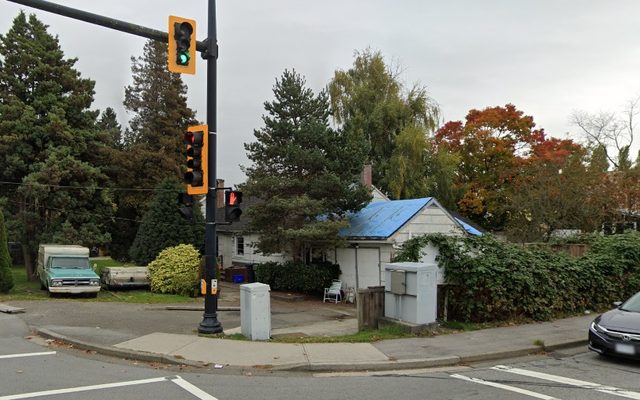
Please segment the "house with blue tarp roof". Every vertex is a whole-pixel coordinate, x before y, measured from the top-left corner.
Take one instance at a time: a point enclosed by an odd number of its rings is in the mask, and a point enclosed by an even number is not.
[[[339,234],[347,240],[347,246],[334,249],[333,254],[327,254],[328,259],[339,264],[342,272],[341,279],[346,288],[377,286],[384,285],[384,264],[391,262],[398,248],[406,241],[413,237],[433,233],[439,233],[455,235],[482,235],[481,230],[460,217],[456,218],[437,202],[435,198],[427,197],[418,199],[374,201],[358,212],[349,217],[350,226],[341,230]],[[437,248],[427,246],[422,262],[435,263]]]

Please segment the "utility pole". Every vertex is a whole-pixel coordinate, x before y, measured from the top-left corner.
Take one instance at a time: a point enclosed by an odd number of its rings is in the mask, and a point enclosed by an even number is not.
[[[218,50],[216,28],[216,5],[215,0],[208,0],[208,38],[202,42],[196,42],[196,50],[201,52],[207,63],[207,124],[209,128],[208,137],[208,189],[206,194],[205,237],[205,269],[204,273],[206,283],[205,306],[203,318],[198,327],[198,333],[213,334],[223,332],[222,326],[217,318],[217,292],[213,295],[213,286],[216,275],[217,264],[216,215],[216,139],[217,119],[216,115],[217,105],[217,62]],[[43,0],[7,0],[9,1],[97,25],[162,42],[168,43],[171,39],[167,33],[127,22],[57,4]]]
[[[207,124],[209,128],[208,151],[208,181],[209,187],[206,195],[205,230],[205,277],[206,285],[205,304],[203,318],[198,327],[198,333],[213,334],[222,332],[223,328],[217,318],[217,306],[218,294],[212,294],[212,282],[217,276],[217,237],[215,216],[216,212],[216,191],[217,131],[217,63],[218,51],[216,27],[216,13],[215,0],[208,0],[208,32],[206,42],[206,51],[201,55],[206,59],[207,65]]]

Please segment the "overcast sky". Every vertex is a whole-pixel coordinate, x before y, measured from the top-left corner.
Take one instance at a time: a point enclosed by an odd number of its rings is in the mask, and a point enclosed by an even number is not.
[[[578,130],[568,122],[573,110],[596,112],[602,110],[621,111],[626,101],[640,94],[640,1],[534,0],[472,0],[446,1],[418,0],[219,0],[217,6],[217,27],[220,52],[218,63],[218,176],[235,185],[245,179],[237,165],[248,163],[242,143],[253,141],[253,130],[262,126],[263,102],[272,99],[272,87],[285,68],[294,68],[306,77],[308,85],[316,91],[324,88],[336,69],[347,69],[352,65],[354,51],[369,48],[381,51],[388,61],[403,66],[402,80],[408,85],[418,82],[426,86],[441,108],[445,121],[463,119],[468,110],[511,103],[530,116],[550,135],[579,139]],[[66,56],[80,58],[76,66],[84,76],[96,81],[95,108],[115,107],[122,124],[129,119],[122,106],[125,86],[131,83],[130,56],[140,56],[145,39],[0,0],[0,33],[6,33],[20,8],[34,13],[49,26],[49,32],[58,35]],[[196,19],[199,40],[206,38],[207,0],[112,0],[104,1],[56,0],[57,3],[166,31],[168,14]],[[198,57],[197,76],[182,75],[189,88],[189,103],[201,121],[206,119],[206,85],[205,62]],[[632,153],[637,154],[637,143]]]

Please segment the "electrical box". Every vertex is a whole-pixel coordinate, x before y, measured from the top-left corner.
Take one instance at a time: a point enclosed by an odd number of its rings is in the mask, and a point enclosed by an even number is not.
[[[385,317],[415,324],[429,324],[435,322],[437,311],[437,287],[439,268],[434,264],[403,262],[401,263],[391,263],[385,265],[385,304],[384,309]]]
[[[253,340],[269,340],[271,335],[270,285],[259,283],[252,283],[240,285],[241,324],[241,334]]]
[[[390,288],[390,292],[396,294],[401,295],[406,294],[406,271],[402,270],[391,270],[390,273],[391,283]]]

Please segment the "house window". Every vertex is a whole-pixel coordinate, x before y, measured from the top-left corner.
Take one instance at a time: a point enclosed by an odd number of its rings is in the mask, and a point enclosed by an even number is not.
[[[244,255],[244,238],[241,236],[236,236],[236,254],[239,255]]]

